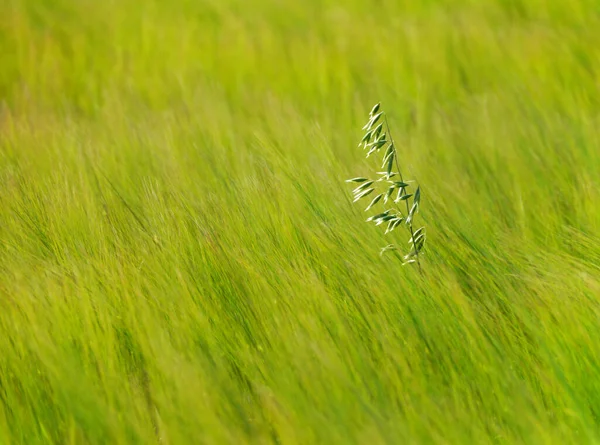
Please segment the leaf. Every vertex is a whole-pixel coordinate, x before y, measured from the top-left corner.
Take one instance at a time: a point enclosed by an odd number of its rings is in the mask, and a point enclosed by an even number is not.
[[[368,144],[366,144],[366,147],[375,147],[379,149],[389,142],[386,140],[386,136],[385,133],[384,133],[374,140]]]
[[[383,127],[383,123],[381,123],[375,128],[374,133],[375,137],[379,137],[382,131]],[[374,122],[373,123],[374,125]]]
[[[394,159],[395,159],[395,150],[394,145],[395,144],[391,143],[386,151],[383,161],[382,166],[382,168],[386,168],[386,175],[388,178],[390,177]]]
[[[385,233],[387,234],[388,233],[393,231],[403,220],[403,218],[395,218],[397,219],[390,220],[387,228]]]
[[[366,212],[379,202],[383,196],[383,194],[380,194],[376,196],[367,207],[365,210]]]
[[[394,187],[390,187],[386,193],[384,197],[384,203],[388,203],[387,202],[392,194],[394,190]]]
[[[397,248],[395,245],[391,244],[385,247],[380,250],[380,255],[382,255],[387,252],[397,250]]]
[[[373,125],[377,123],[382,115],[384,114],[383,111],[371,116],[370,122],[372,126]]]
[[[368,158],[371,154],[377,151],[387,143],[385,139],[385,135],[382,135],[379,139],[371,143],[366,145],[367,147],[371,147],[366,157]]]
[[[424,245],[425,241],[425,234],[421,234],[415,241],[411,246],[409,254],[405,256],[405,260],[407,258],[414,257],[418,257]]]
[[[391,219],[393,220],[390,220],[386,229],[385,234],[389,233],[392,229],[391,228],[395,222],[395,219]]]
[[[420,186],[418,186],[416,191],[415,192],[414,202],[418,205],[420,202]]]
[[[407,216],[406,221],[405,221],[407,225],[411,224],[416,210],[418,208],[418,204],[417,203],[413,203],[412,207],[411,207],[408,215]]]
[[[369,143],[373,134],[373,132],[372,131],[368,131],[364,136],[359,144],[359,147],[364,144],[365,144]]]
[[[396,218],[396,215],[390,215],[377,219],[376,227],[382,224],[395,218]]]
[[[419,246],[418,245],[423,243],[425,236],[425,234],[424,233],[420,233],[419,235],[414,234],[408,241],[409,244],[415,245]]]
[[[369,158],[371,154],[372,154],[377,151],[377,147],[372,147],[369,151],[366,156],[366,158]]]
[[[410,210],[409,215],[414,216],[414,214],[418,212],[419,203],[414,202]]]
[[[405,218],[399,218],[399,219],[395,221],[394,226],[390,229],[393,230],[400,224],[401,224],[404,219]]]
[[[395,181],[394,183],[393,181],[394,187],[399,188],[405,188],[410,186],[409,184],[401,181]]]
[[[420,238],[416,239],[414,244],[415,244],[417,252],[420,253],[425,243],[425,239],[426,239],[424,235],[421,235]]]
[[[411,194],[405,194],[403,195],[398,197],[396,201],[404,201],[408,199],[412,196],[414,196]]]
[[[394,155],[392,155],[389,160],[388,163],[388,173],[392,173],[392,169],[394,168]]]
[[[415,237],[419,235],[424,232],[425,228],[426,227],[422,227],[420,228],[413,233],[413,237]]]
[[[389,142],[384,138],[386,137],[385,133],[381,135],[381,136],[377,141],[375,145],[376,145],[378,149],[379,149]]]
[[[389,148],[394,146],[390,145],[386,151],[386,152],[383,159],[382,168],[385,168],[388,162],[390,156],[394,156],[394,152],[392,148],[392,150]]]
[[[384,167],[387,161],[385,161],[387,157],[391,155],[394,151],[394,147],[393,144],[390,144],[387,149],[384,155],[384,161],[382,167],[383,169]]]
[[[425,233],[423,232],[424,228],[420,228],[422,229],[417,230],[409,240],[409,244],[413,245],[412,246],[412,249],[419,253],[424,245],[426,237]]]
[[[349,179],[344,182],[346,182],[350,183],[351,182],[360,183],[364,182],[368,180],[368,178],[361,177],[357,177],[355,178]]]
[[[403,265],[411,264],[416,262],[416,260],[412,259],[406,261],[401,265],[405,266]]]
[[[368,195],[374,191],[374,188],[370,188],[362,192],[356,196],[355,197],[353,201],[353,202],[357,202],[358,201],[364,197]]]
[[[388,175],[391,174],[395,157],[395,153],[393,151],[387,162],[387,171]]]
[[[385,212],[372,216],[366,219],[367,223],[368,222],[379,219],[379,218],[387,216],[391,210],[386,210]]]
[[[395,215],[391,218],[387,220],[388,224],[385,234],[386,234],[394,230],[403,219],[404,218],[399,217]]]
[[[372,109],[370,112],[371,117],[372,116],[379,111],[380,107],[380,103],[377,103]]]
[[[380,117],[385,113],[381,112],[375,115],[370,115],[369,121],[364,125],[362,129],[368,131],[372,130],[373,126],[377,123],[380,118]],[[381,129],[378,130],[381,131]]]
[[[418,255],[417,254],[414,250],[412,250],[408,253],[410,254],[405,255],[404,258],[405,260],[409,260],[409,259],[414,257]]]
[[[362,184],[353,190],[353,194],[357,194],[364,190],[370,186],[375,182],[371,180]]]

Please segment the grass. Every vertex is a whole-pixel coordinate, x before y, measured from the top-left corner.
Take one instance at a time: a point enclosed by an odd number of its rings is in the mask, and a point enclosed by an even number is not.
[[[600,442],[600,187],[600,94],[600,10],[593,0],[398,1],[260,0],[109,0],[100,2],[60,0],[7,0],[0,4],[0,425],[0,444],[321,444],[480,443],[579,444]],[[423,279],[394,256],[380,258],[378,247],[398,240],[364,223],[364,211],[352,205],[345,178],[371,168],[357,147],[365,114],[380,99],[388,113],[405,171],[423,185],[423,220],[428,232]]]

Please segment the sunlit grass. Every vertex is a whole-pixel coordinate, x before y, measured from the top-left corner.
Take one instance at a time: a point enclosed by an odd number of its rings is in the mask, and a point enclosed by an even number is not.
[[[7,0],[0,9],[0,444],[201,443],[363,444],[394,443],[594,443],[600,439],[600,239],[599,136],[600,13],[595,1],[301,1],[47,1]],[[371,168],[358,148],[365,111],[381,99],[386,109],[398,151],[410,153],[402,171],[420,182],[425,203],[420,214],[428,230],[422,277],[393,257],[379,257],[379,246],[407,241],[364,224],[364,210],[353,206],[344,179]]]

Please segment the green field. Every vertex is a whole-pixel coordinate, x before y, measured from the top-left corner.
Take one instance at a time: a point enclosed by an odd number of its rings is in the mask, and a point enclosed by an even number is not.
[[[0,2],[0,444],[296,444],[301,445],[458,444],[600,444],[600,5],[597,0],[102,0],[4,0]],[[392,242],[405,244],[405,232],[389,234],[364,222],[364,208],[354,205],[346,178],[370,173],[375,165],[357,146],[369,109],[380,100],[386,109],[407,176],[417,178],[422,188],[421,220],[429,233],[422,275],[393,254],[381,257],[378,249]]]

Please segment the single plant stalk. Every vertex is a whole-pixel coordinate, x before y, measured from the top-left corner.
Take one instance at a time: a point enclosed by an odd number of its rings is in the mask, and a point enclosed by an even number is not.
[[[391,145],[394,146],[394,151],[396,152],[395,161],[398,172],[401,182],[404,182],[403,177],[399,163],[397,153],[394,142],[388,122],[387,115],[384,115],[384,120],[386,128],[387,133],[389,136]],[[417,251],[417,247],[415,243],[413,224],[412,219],[408,225],[411,236],[412,244],[415,251]],[[416,261],[420,274],[423,275],[423,272],[418,253],[416,256]],[[406,205],[406,209],[407,215],[409,212],[409,204],[408,200],[404,200]]]
[[[390,128],[386,113],[380,110],[380,104],[376,104],[372,109],[369,115],[369,120],[363,128],[365,134],[359,144],[363,149],[368,150],[367,157],[384,150],[383,163],[381,167],[387,169],[383,172],[376,172],[380,177],[376,179],[370,179],[366,177],[358,177],[345,181],[360,184],[354,190],[354,203],[370,195],[383,184],[387,189],[375,196],[364,211],[368,211],[381,204],[387,204],[393,193],[397,191],[397,197],[392,201],[396,204],[403,200],[406,208],[406,216],[398,208],[391,208],[367,218],[367,222],[375,222],[377,226],[387,222],[386,234],[392,232],[404,222],[411,237],[409,241],[410,249],[409,253],[404,256],[405,264],[416,263],[420,274],[423,274],[420,257],[426,238],[424,226],[415,230],[414,221],[420,207],[421,193],[418,184],[414,194],[406,192],[411,185],[405,182],[400,167],[397,148],[392,137]],[[381,249],[381,254],[393,250],[398,250],[395,245],[391,244]],[[391,180],[396,174],[400,180]],[[393,171],[394,165],[398,171]]]

